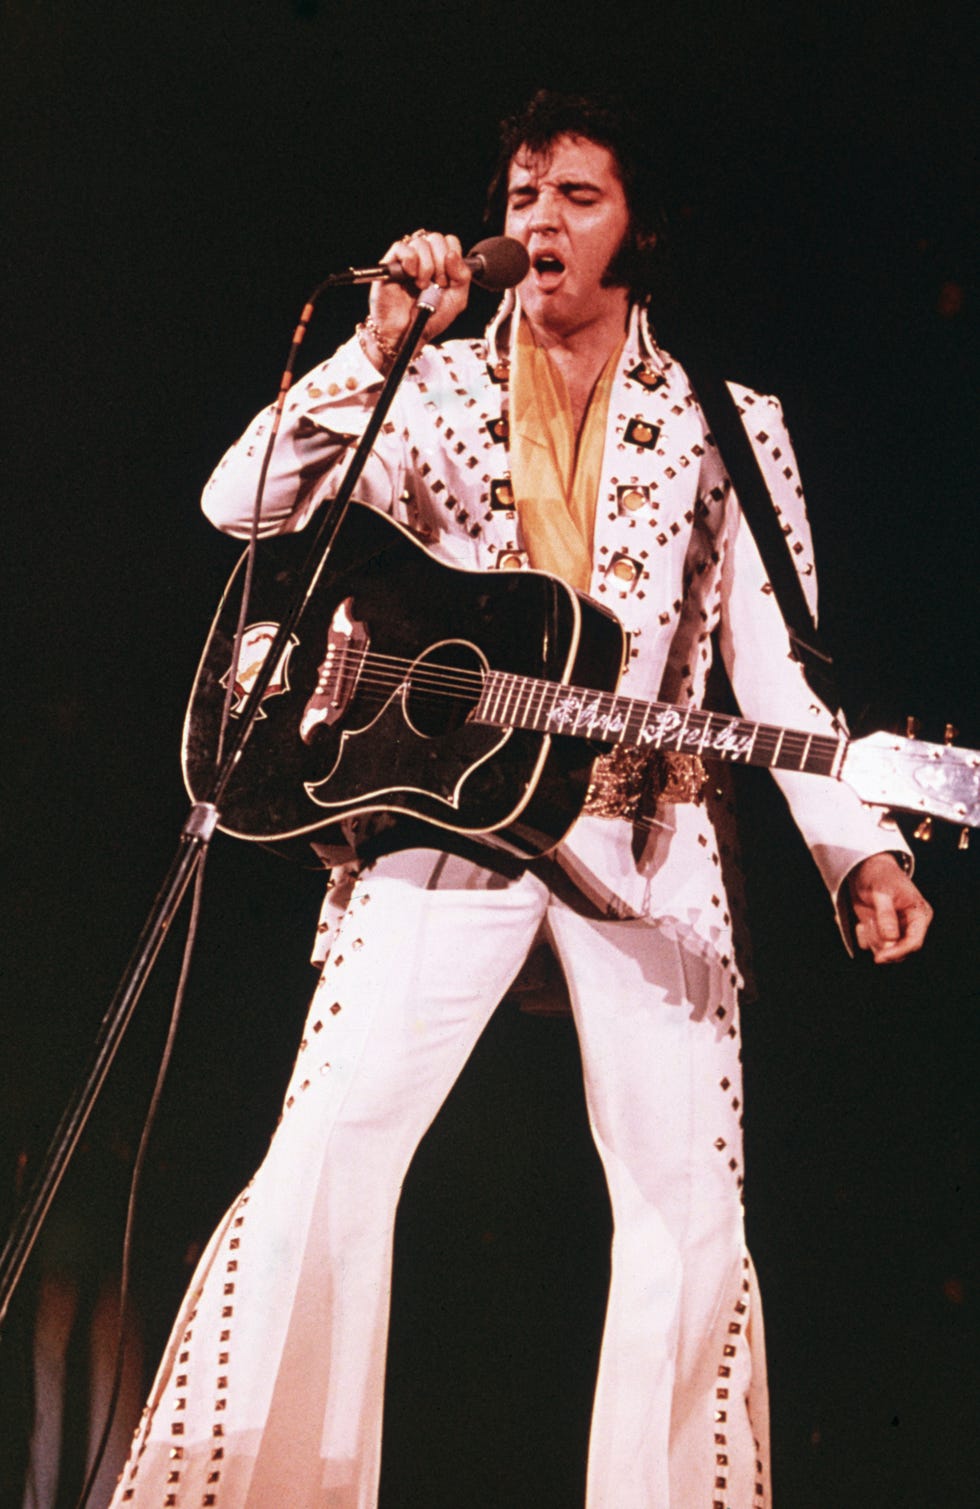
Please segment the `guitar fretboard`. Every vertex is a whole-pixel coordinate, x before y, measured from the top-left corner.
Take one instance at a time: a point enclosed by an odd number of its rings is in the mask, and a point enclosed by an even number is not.
[[[642,700],[615,693],[600,692],[488,670],[479,701],[470,716],[473,721],[500,727],[515,727],[543,733],[564,734],[627,746],[699,754],[709,758],[828,776],[837,776],[845,748],[845,741],[691,707]]]

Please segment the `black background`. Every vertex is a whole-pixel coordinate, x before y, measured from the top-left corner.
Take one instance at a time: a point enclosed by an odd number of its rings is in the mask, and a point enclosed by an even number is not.
[[[977,316],[970,203],[976,62],[965,4],[607,6],[210,0],[139,6],[115,0],[6,0],[4,104],[8,186],[4,602],[8,610],[3,810],[7,864],[2,1147],[5,1199],[12,1201],[16,1153],[43,1149],[173,849],[185,809],[177,755],[184,704],[213,607],[238,550],[203,523],[196,501],[213,463],[274,389],[303,298],[328,270],[374,261],[401,231],[425,223],[476,241],[497,118],[538,86],[616,85],[645,113],[661,159],[676,269],[654,310],[668,346],[692,330],[733,376],[782,396],[803,469],[822,569],[822,607],[853,721],[870,727],[914,711],[934,738],[949,718],[979,747],[971,342]],[[947,830],[919,852],[919,879],[939,912],[927,952],[898,969],[876,971],[843,955],[820,883],[766,780],[747,774],[742,797],[760,999],[745,1011],[749,1230],[767,1304],[777,1500],[787,1509],[966,1508],[974,1502],[976,1274],[973,1243],[977,862]],[[608,1216],[584,1122],[571,1026],[504,1006],[416,1162],[400,1220],[383,1504],[573,1507],[581,1501],[589,1396],[604,1288]],[[211,859],[201,947],[150,1168],[138,1246],[138,1298],[153,1353],[186,1278],[185,1256],[250,1172],[268,1137],[313,980],[306,959],[320,883],[255,849],[219,839]],[[175,964],[169,953],[150,987],[44,1241],[48,1259],[112,1267],[127,1163],[163,1035]],[[347,334],[363,303],[353,291],[322,307],[306,350],[311,362]],[[493,307],[484,295],[463,319],[475,331]]]

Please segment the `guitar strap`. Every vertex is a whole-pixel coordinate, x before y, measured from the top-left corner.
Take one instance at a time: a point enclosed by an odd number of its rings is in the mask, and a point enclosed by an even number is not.
[[[809,687],[834,713],[840,705],[831,656],[819,636],[770,493],[728,383],[706,370],[692,369],[685,360],[685,368],[736,493],[744,517],[753,535],[790,637],[793,652],[800,661]]]

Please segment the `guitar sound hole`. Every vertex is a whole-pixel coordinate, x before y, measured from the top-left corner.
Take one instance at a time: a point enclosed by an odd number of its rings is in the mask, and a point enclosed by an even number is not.
[[[451,734],[461,727],[479,699],[486,662],[474,645],[453,641],[434,646],[416,662],[412,672],[406,706],[406,715],[411,725],[421,736],[434,738]]]

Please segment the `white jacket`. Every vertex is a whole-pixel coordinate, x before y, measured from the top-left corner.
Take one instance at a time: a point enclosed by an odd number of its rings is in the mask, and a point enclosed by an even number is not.
[[[632,696],[701,702],[716,629],[730,680],[744,716],[824,735],[840,732],[832,713],[814,698],[789,647],[788,636],[758,554],[683,368],[655,345],[641,312],[635,308],[610,404],[595,527],[591,595],[617,615],[630,635],[630,659],[622,689]],[[472,569],[528,567],[519,518],[508,503],[508,350],[501,344],[513,322],[510,295],[484,340],[453,340],[424,347],[408,371],[356,493],[409,527],[438,558]],[[580,817],[557,854],[580,888],[614,914],[648,919],[717,961],[732,959],[731,926],[717,859],[717,840],[703,805],[669,806],[640,853],[627,822]],[[337,490],[349,444],[361,435],[382,379],[354,339],[297,383],[288,399],[264,494],[261,532],[271,534],[303,528],[320,503]],[[817,776],[773,771],[835,904],[847,939],[846,919],[838,896],[847,873],[862,859],[881,850],[905,851],[904,841],[882,809],[866,806],[841,782]],[[815,616],[817,592],[809,527],[792,448],[778,400],[731,385]],[[211,522],[232,535],[247,535],[270,414],[262,412],[219,464],[205,489],[203,506]]]

